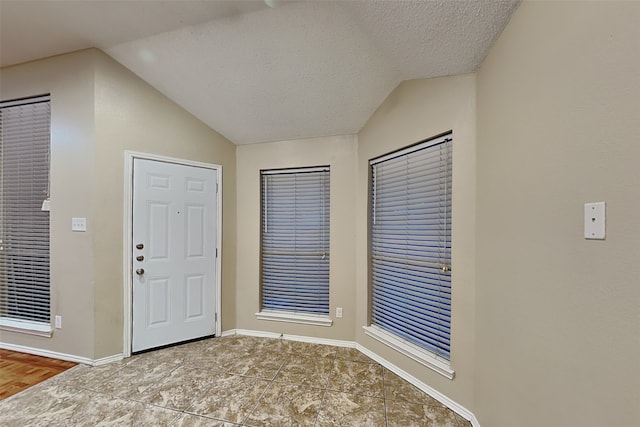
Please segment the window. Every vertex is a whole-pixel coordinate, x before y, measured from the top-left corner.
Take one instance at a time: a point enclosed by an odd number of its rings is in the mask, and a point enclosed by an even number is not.
[[[329,253],[330,175],[328,167],[261,171],[261,228],[261,311],[257,317],[272,320],[296,321],[290,314],[297,315],[302,323],[316,323],[309,321],[309,316],[329,316]],[[322,319],[318,324],[327,324]]]
[[[451,133],[370,161],[371,174],[370,207],[370,245],[371,285],[370,328],[364,328],[371,335],[386,336],[388,343],[396,342],[410,353],[425,353],[447,363],[450,357],[451,276],[451,222],[452,144]]]
[[[50,112],[49,96],[0,103],[0,327],[44,334],[50,333],[49,213],[44,202],[49,197]]]

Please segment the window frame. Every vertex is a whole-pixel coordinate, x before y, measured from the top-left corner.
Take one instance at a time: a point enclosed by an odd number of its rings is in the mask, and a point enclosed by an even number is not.
[[[6,147],[0,147],[0,158],[2,173],[0,177],[0,207],[4,209],[0,216],[7,216],[0,225],[0,246],[15,244],[6,230],[7,221],[14,217],[31,217],[33,222],[27,227],[30,231],[29,238],[45,236],[48,241],[32,244],[27,248],[15,249],[21,251],[30,250],[38,255],[20,255],[23,261],[11,261],[11,252],[7,252],[1,259],[8,264],[13,265],[17,262],[25,276],[36,275],[36,281],[13,283],[16,302],[0,301],[0,329],[16,332],[48,337],[52,336],[51,313],[51,297],[50,214],[45,221],[34,207],[22,208],[17,214],[5,204],[5,181],[9,175],[15,180],[21,180],[20,171],[12,168],[5,169],[6,153],[12,153]],[[30,166],[46,164],[45,170],[40,169],[27,184],[31,189],[29,195],[31,204],[40,206],[39,211],[49,212],[50,165],[51,147],[51,96],[47,94],[32,97],[0,102],[0,107],[3,111],[11,109],[27,109],[29,105],[35,106],[24,113],[29,115],[33,120],[23,127],[14,118],[2,124],[0,131],[4,134],[7,124],[14,125],[13,132],[19,132],[8,140],[9,146],[27,141],[32,154],[12,154],[21,161],[26,160]],[[0,288],[0,298],[9,298],[12,293],[8,282],[18,279],[11,279],[7,276],[0,279],[0,287],[6,282],[7,289]],[[39,186],[47,186],[43,190],[42,201],[37,200],[33,192]],[[25,304],[25,295],[32,295],[31,305],[25,308],[20,304]],[[37,112],[35,105],[46,104],[44,112]],[[40,158],[36,161],[34,156],[41,154],[45,151],[45,159]],[[19,235],[24,234],[24,225],[18,231]],[[22,183],[19,187],[22,192]],[[41,227],[46,222],[46,227]],[[46,136],[46,148],[44,141]]]
[[[368,251],[368,290],[369,294],[368,305],[368,320],[367,325],[363,327],[365,334],[446,377],[450,379],[454,378],[455,372],[451,367],[450,357],[451,335],[449,328],[448,346],[446,356],[401,336],[378,324],[374,320],[374,251],[373,235],[374,231],[375,206],[374,197],[377,197],[374,182],[374,166],[395,159],[402,157],[443,144],[452,144],[447,149],[448,156],[446,160],[448,177],[444,176],[447,181],[453,183],[453,142],[453,132],[449,131],[444,133],[383,155],[370,159],[368,163],[369,184],[368,193]],[[441,219],[437,226],[447,228],[451,222],[452,192],[451,186],[445,190],[445,198],[449,211],[444,216],[444,224]],[[450,251],[448,261],[443,264],[446,268],[443,274],[449,274],[449,290],[453,281],[451,275],[451,259]],[[448,234],[445,239],[445,243],[451,250],[451,229],[448,228]],[[449,308],[448,319],[449,327],[451,323],[451,312]],[[409,177],[411,172],[406,172],[405,176]],[[451,298],[449,293],[449,306],[451,303]],[[440,162],[437,167],[442,167]],[[421,171],[430,170],[425,168]],[[404,313],[411,313],[409,310]]]
[[[330,228],[330,191],[331,175],[330,166],[321,166],[260,170],[260,238],[259,297],[260,311],[255,314],[257,319],[320,326],[332,326],[330,315]],[[289,176],[297,174],[306,174],[308,173],[321,173],[326,174],[321,177],[322,182],[317,184],[328,190],[318,200],[318,204],[322,206],[322,237],[317,243],[324,248],[323,253],[326,257],[326,286],[327,300],[325,313],[316,313],[303,310],[288,310],[271,307],[265,307],[265,268],[273,269],[274,265],[265,265],[265,238],[267,231],[268,207],[273,204],[273,200],[268,200],[267,185],[270,176],[278,176],[283,180],[285,175]],[[316,270],[310,270],[311,274],[317,275]],[[301,270],[293,274],[305,274]],[[293,228],[300,227],[299,223]],[[295,194],[291,195],[295,198]]]

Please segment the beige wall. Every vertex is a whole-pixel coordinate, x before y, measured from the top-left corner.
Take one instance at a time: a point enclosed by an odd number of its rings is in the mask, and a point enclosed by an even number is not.
[[[0,340],[6,343],[31,347],[83,357],[92,358],[94,342],[93,326],[94,262],[92,255],[92,247],[95,235],[91,216],[93,208],[94,152],[94,74],[90,50],[80,53],[60,56],[6,68],[0,69],[0,99],[4,100],[51,93],[51,192],[52,206],[50,215],[51,243],[51,291],[52,315],[63,315],[63,329],[55,330],[51,339],[4,331],[0,331]],[[71,217],[88,217],[88,229],[87,233],[75,233],[70,230]]]
[[[640,24],[640,2],[526,2],[522,4],[478,72],[478,171],[476,343],[476,415],[484,427],[589,426],[636,426],[640,417],[640,198]],[[607,238],[603,242],[583,239],[583,203],[604,200],[607,204]]]
[[[371,117],[358,136],[356,215],[356,337],[358,342],[469,409],[473,408],[474,350],[474,311],[475,201],[475,75],[406,81],[398,86]],[[362,327],[368,323],[368,232],[367,228],[368,202],[368,163],[370,159],[436,135],[453,129],[452,259],[452,323],[451,366],[456,372],[454,380],[450,380],[401,355],[363,333]]]
[[[222,165],[223,187],[222,330],[233,328],[235,323],[235,146],[188,113],[99,50],[93,49],[2,69],[2,100],[51,92],[52,102],[52,154],[51,177],[52,214],[51,257],[53,314],[63,315],[63,329],[55,330],[52,338],[41,338],[2,331],[2,341],[71,355],[97,359],[121,353],[123,341],[123,255],[124,149],[206,162]],[[71,233],[70,220],[73,215],[87,217],[87,233]]]
[[[237,151],[237,260],[237,328],[316,337],[353,341],[355,312],[354,289],[354,217],[356,136],[339,136],[331,137],[238,146]],[[260,310],[259,295],[260,278],[260,170],[322,165],[330,165],[331,174],[330,195],[331,210],[330,219],[330,304],[333,323],[331,327],[304,325],[256,319],[255,313]],[[343,318],[339,319],[334,316],[336,307],[343,307]]]

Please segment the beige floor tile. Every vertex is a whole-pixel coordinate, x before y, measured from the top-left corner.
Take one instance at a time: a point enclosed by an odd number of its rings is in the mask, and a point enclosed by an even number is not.
[[[218,339],[219,341],[218,346],[224,349],[224,351],[234,354],[243,353],[256,347],[264,345],[261,341],[265,338],[252,337],[250,336],[243,336],[235,335],[237,336],[222,337]]]
[[[181,414],[180,412],[138,402],[124,401],[124,403],[106,416],[103,420],[96,424],[79,424],[82,425],[94,425],[97,427],[108,427],[133,426],[148,427],[167,426],[173,423]]]
[[[275,381],[302,385],[306,385],[318,388],[326,388],[334,361],[332,358],[321,358],[314,356],[304,356],[292,354],[280,370],[279,374],[275,377]]]
[[[264,427],[313,426],[315,422],[321,403],[324,390],[298,385],[274,382],[269,387],[250,416],[244,423],[249,426]]]
[[[237,424],[214,419],[190,414],[182,414],[170,427],[236,427],[241,425]]]
[[[455,414],[450,410],[443,407],[429,406],[411,402],[387,400],[386,407],[387,423],[388,427],[456,427],[458,426]]]
[[[50,378],[46,384],[53,384],[68,385],[76,387],[86,387],[86,385],[98,383],[106,379],[117,376],[117,372],[121,369],[126,366],[126,363],[119,361],[103,365],[92,367],[85,365],[78,365],[54,377]]]
[[[281,353],[289,353],[291,346],[291,341],[280,338],[265,338],[256,343],[255,348],[258,350],[271,351]]]
[[[241,423],[249,414],[253,409],[264,391],[270,382],[264,380],[236,375],[224,374],[214,380],[209,389],[199,396],[192,405],[187,408],[186,412],[198,415],[206,416],[230,422]]]
[[[149,369],[161,363],[174,364],[178,365],[183,363],[186,354],[185,351],[179,350],[177,346],[163,349],[156,350],[132,356],[132,357],[124,360],[126,366],[144,370]]]
[[[274,352],[266,350],[262,350],[243,357],[239,357],[228,365],[227,372],[240,375],[249,376],[272,380],[286,361],[289,355]]]
[[[168,348],[174,348],[178,351],[189,353],[191,352],[206,351],[210,351],[216,348],[222,344],[222,338],[206,338],[208,339],[199,340],[173,347]]]
[[[384,368],[384,395],[387,400],[399,400],[401,401],[417,403],[430,406],[443,406],[440,402],[422,391],[394,373]]]
[[[128,359],[97,367],[78,366],[0,402],[0,426],[126,426],[194,426],[237,427],[243,424],[247,426],[380,426],[471,427],[470,423],[394,373],[386,369],[353,348],[343,348],[277,339],[236,336],[204,340],[147,353]]]
[[[375,363],[370,363],[356,362],[339,359],[337,359],[332,370],[328,386],[332,390],[366,395],[383,398],[383,367]]]
[[[68,421],[77,410],[85,405],[95,394],[87,391],[63,385],[52,384],[44,387],[33,387],[12,396],[0,402],[0,425],[8,425],[9,421],[16,425],[31,425],[42,426],[69,425]]]
[[[212,346],[205,349],[201,349],[185,354],[182,364],[197,367],[205,367],[212,370],[223,372],[227,370],[231,364],[244,357],[244,352],[237,352],[229,351],[223,347],[218,347]]]
[[[146,389],[139,397],[139,401],[177,410],[183,410],[190,406],[195,399],[206,390],[210,388],[215,379],[225,374],[215,372],[208,369],[196,368],[188,366],[181,366],[173,371],[165,378]]]
[[[138,400],[143,392],[169,375],[171,372],[179,367],[177,364],[163,362],[155,366],[150,363],[146,364],[144,369],[135,366],[127,365],[116,373],[118,375],[102,376],[89,383],[83,384],[83,387],[93,391],[113,396],[117,396],[130,399]]]
[[[328,391],[324,395],[323,403],[318,416],[316,427],[334,426],[369,426],[373,427],[378,426],[385,427],[385,421],[384,400],[368,396]]]
[[[457,414],[456,413],[456,418],[458,422],[458,427],[472,427],[472,425],[470,421],[464,418]]]
[[[342,359],[352,361],[367,363],[376,363],[376,362],[358,350],[354,348],[345,347],[341,347],[337,349],[336,359]]]
[[[327,345],[323,345],[305,342],[289,341],[290,345],[289,352],[293,354],[302,355],[309,357],[317,357],[328,358],[332,359],[336,356],[337,347]]]

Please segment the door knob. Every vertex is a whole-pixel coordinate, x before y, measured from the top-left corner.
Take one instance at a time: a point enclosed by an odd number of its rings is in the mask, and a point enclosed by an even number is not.
[[[136,274],[139,275],[143,275],[144,273],[144,269],[142,268],[138,268],[140,269],[136,269]]]
[[[138,261],[142,261],[144,260],[144,256],[140,255],[141,256],[137,256],[136,259]]]
[[[140,243],[136,245],[136,248],[140,250],[143,249],[144,245],[141,243]]]

